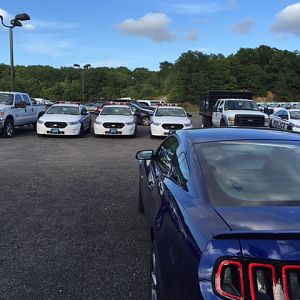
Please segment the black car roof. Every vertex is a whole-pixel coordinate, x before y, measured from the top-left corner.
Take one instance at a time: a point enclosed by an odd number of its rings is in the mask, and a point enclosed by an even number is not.
[[[204,129],[200,129],[182,130],[181,133],[185,135],[185,133],[192,143],[211,142],[217,141],[242,140],[279,140],[296,141],[300,141],[300,135],[296,133],[293,133],[268,129],[260,129],[238,128],[206,128]]]

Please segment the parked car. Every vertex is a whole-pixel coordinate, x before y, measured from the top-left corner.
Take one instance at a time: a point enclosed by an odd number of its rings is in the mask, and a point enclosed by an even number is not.
[[[0,129],[2,136],[8,138],[13,136],[15,132],[15,127],[23,126],[32,124],[34,128],[39,117],[44,114],[45,110],[46,109],[44,105],[39,105],[37,102],[34,106],[28,94],[24,93],[16,92],[0,92]]]
[[[85,103],[85,108],[86,108],[88,112],[93,113],[95,113],[97,108],[97,104],[95,103],[87,103],[86,105]]]
[[[148,234],[151,239],[150,272],[152,299],[192,300],[243,299],[297,299],[300,294],[299,286],[300,274],[300,201],[299,197],[300,175],[300,136],[293,133],[254,129],[230,128],[181,130],[168,137],[156,151],[148,150],[139,151],[136,156],[140,163],[138,210],[143,213],[150,229]]]
[[[300,132],[300,109],[292,109],[288,110],[284,109],[278,110],[275,114],[270,116],[270,127],[273,128],[277,128],[285,130],[289,130],[297,132]]]
[[[165,105],[166,103],[166,101],[162,100],[137,100],[137,102],[138,102],[142,105],[150,107],[152,107],[156,108],[158,106]]]
[[[234,126],[257,127],[268,127],[269,123],[269,119],[268,115],[262,112],[258,109],[257,105],[253,100],[249,99],[219,99],[213,109],[212,118],[212,122],[213,126],[218,127],[222,127],[227,126],[229,127]]]
[[[154,112],[154,110],[145,108],[136,103],[130,102],[129,104],[134,113],[136,114],[137,118],[137,123],[145,126],[149,126],[150,124],[150,119]]]
[[[109,135],[124,135],[135,136],[136,132],[137,122],[136,117],[131,109],[129,105],[105,105],[101,112],[96,119],[94,125],[94,136]]]
[[[62,103],[58,104],[55,104],[50,107],[43,116],[38,119],[37,124],[37,136],[52,135],[56,135],[65,136],[69,135],[74,136],[82,136],[91,130],[91,117],[84,106],[80,104]]]
[[[181,129],[188,129],[192,128],[192,124],[190,119],[191,115],[187,114],[182,107],[164,106],[160,106],[156,108],[156,110],[151,118],[150,127],[150,137],[159,136],[166,136],[175,131]]]

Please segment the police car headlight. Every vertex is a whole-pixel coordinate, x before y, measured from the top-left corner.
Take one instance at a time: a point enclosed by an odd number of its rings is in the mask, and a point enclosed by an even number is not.
[[[185,128],[186,127],[189,127],[193,124],[189,123],[185,123],[187,124],[183,124]]]
[[[132,122],[130,122],[124,123],[128,126],[133,125],[134,124],[133,120]]]
[[[95,124],[100,125],[102,124],[102,122],[96,119],[95,122]]]
[[[157,126],[161,125],[162,124],[154,121],[153,120],[151,124]]]
[[[68,122],[69,125],[76,125],[80,123],[80,121],[75,121],[71,122]]]
[[[42,124],[44,124],[44,120],[43,122],[42,120],[38,119],[37,123]]]

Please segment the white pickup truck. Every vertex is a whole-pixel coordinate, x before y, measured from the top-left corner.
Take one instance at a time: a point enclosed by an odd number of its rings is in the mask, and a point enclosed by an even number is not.
[[[269,123],[268,115],[261,112],[254,101],[249,99],[219,99],[216,103],[213,109],[212,118],[212,123],[214,127],[234,126],[257,127],[268,127]]]
[[[0,92],[0,130],[3,137],[12,137],[15,131],[15,127],[27,125],[31,125],[32,124],[35,128],[37,120],[40,116],[44,114],[45,110],[45,105],[33,105],[31,100],[27,93],[13,92]]]

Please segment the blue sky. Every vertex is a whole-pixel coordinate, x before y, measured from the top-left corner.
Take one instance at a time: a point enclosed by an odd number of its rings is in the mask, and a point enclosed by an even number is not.
[[[28,0],[24,1],[16,0],[2,0],[0,4],[0,13],[7,24],[17,13],[26,12],[31,16],[31,20],[23,23],[24,28],[14,28],[15,64],[24,65],[50,65],[56,67],[90,63],[93,67],[104,66],[112,67],[125,66],[131,69],[138,67],[145,67],[151,70],[158,70],[160,62],[167,60],[173,62],[184,52],[190,50],[216,54],[221,53],[227,56],[242,47],[255,47],[264,44],[281,49],[292,50],[300,50],[300,1],[276,0],[144,0],[112,0],[108,1],[90,0],[83,1],[57,0],[48,1]],[[9,48],[8,33],[1,25],[0,32],[0,63],[9,63]]]

